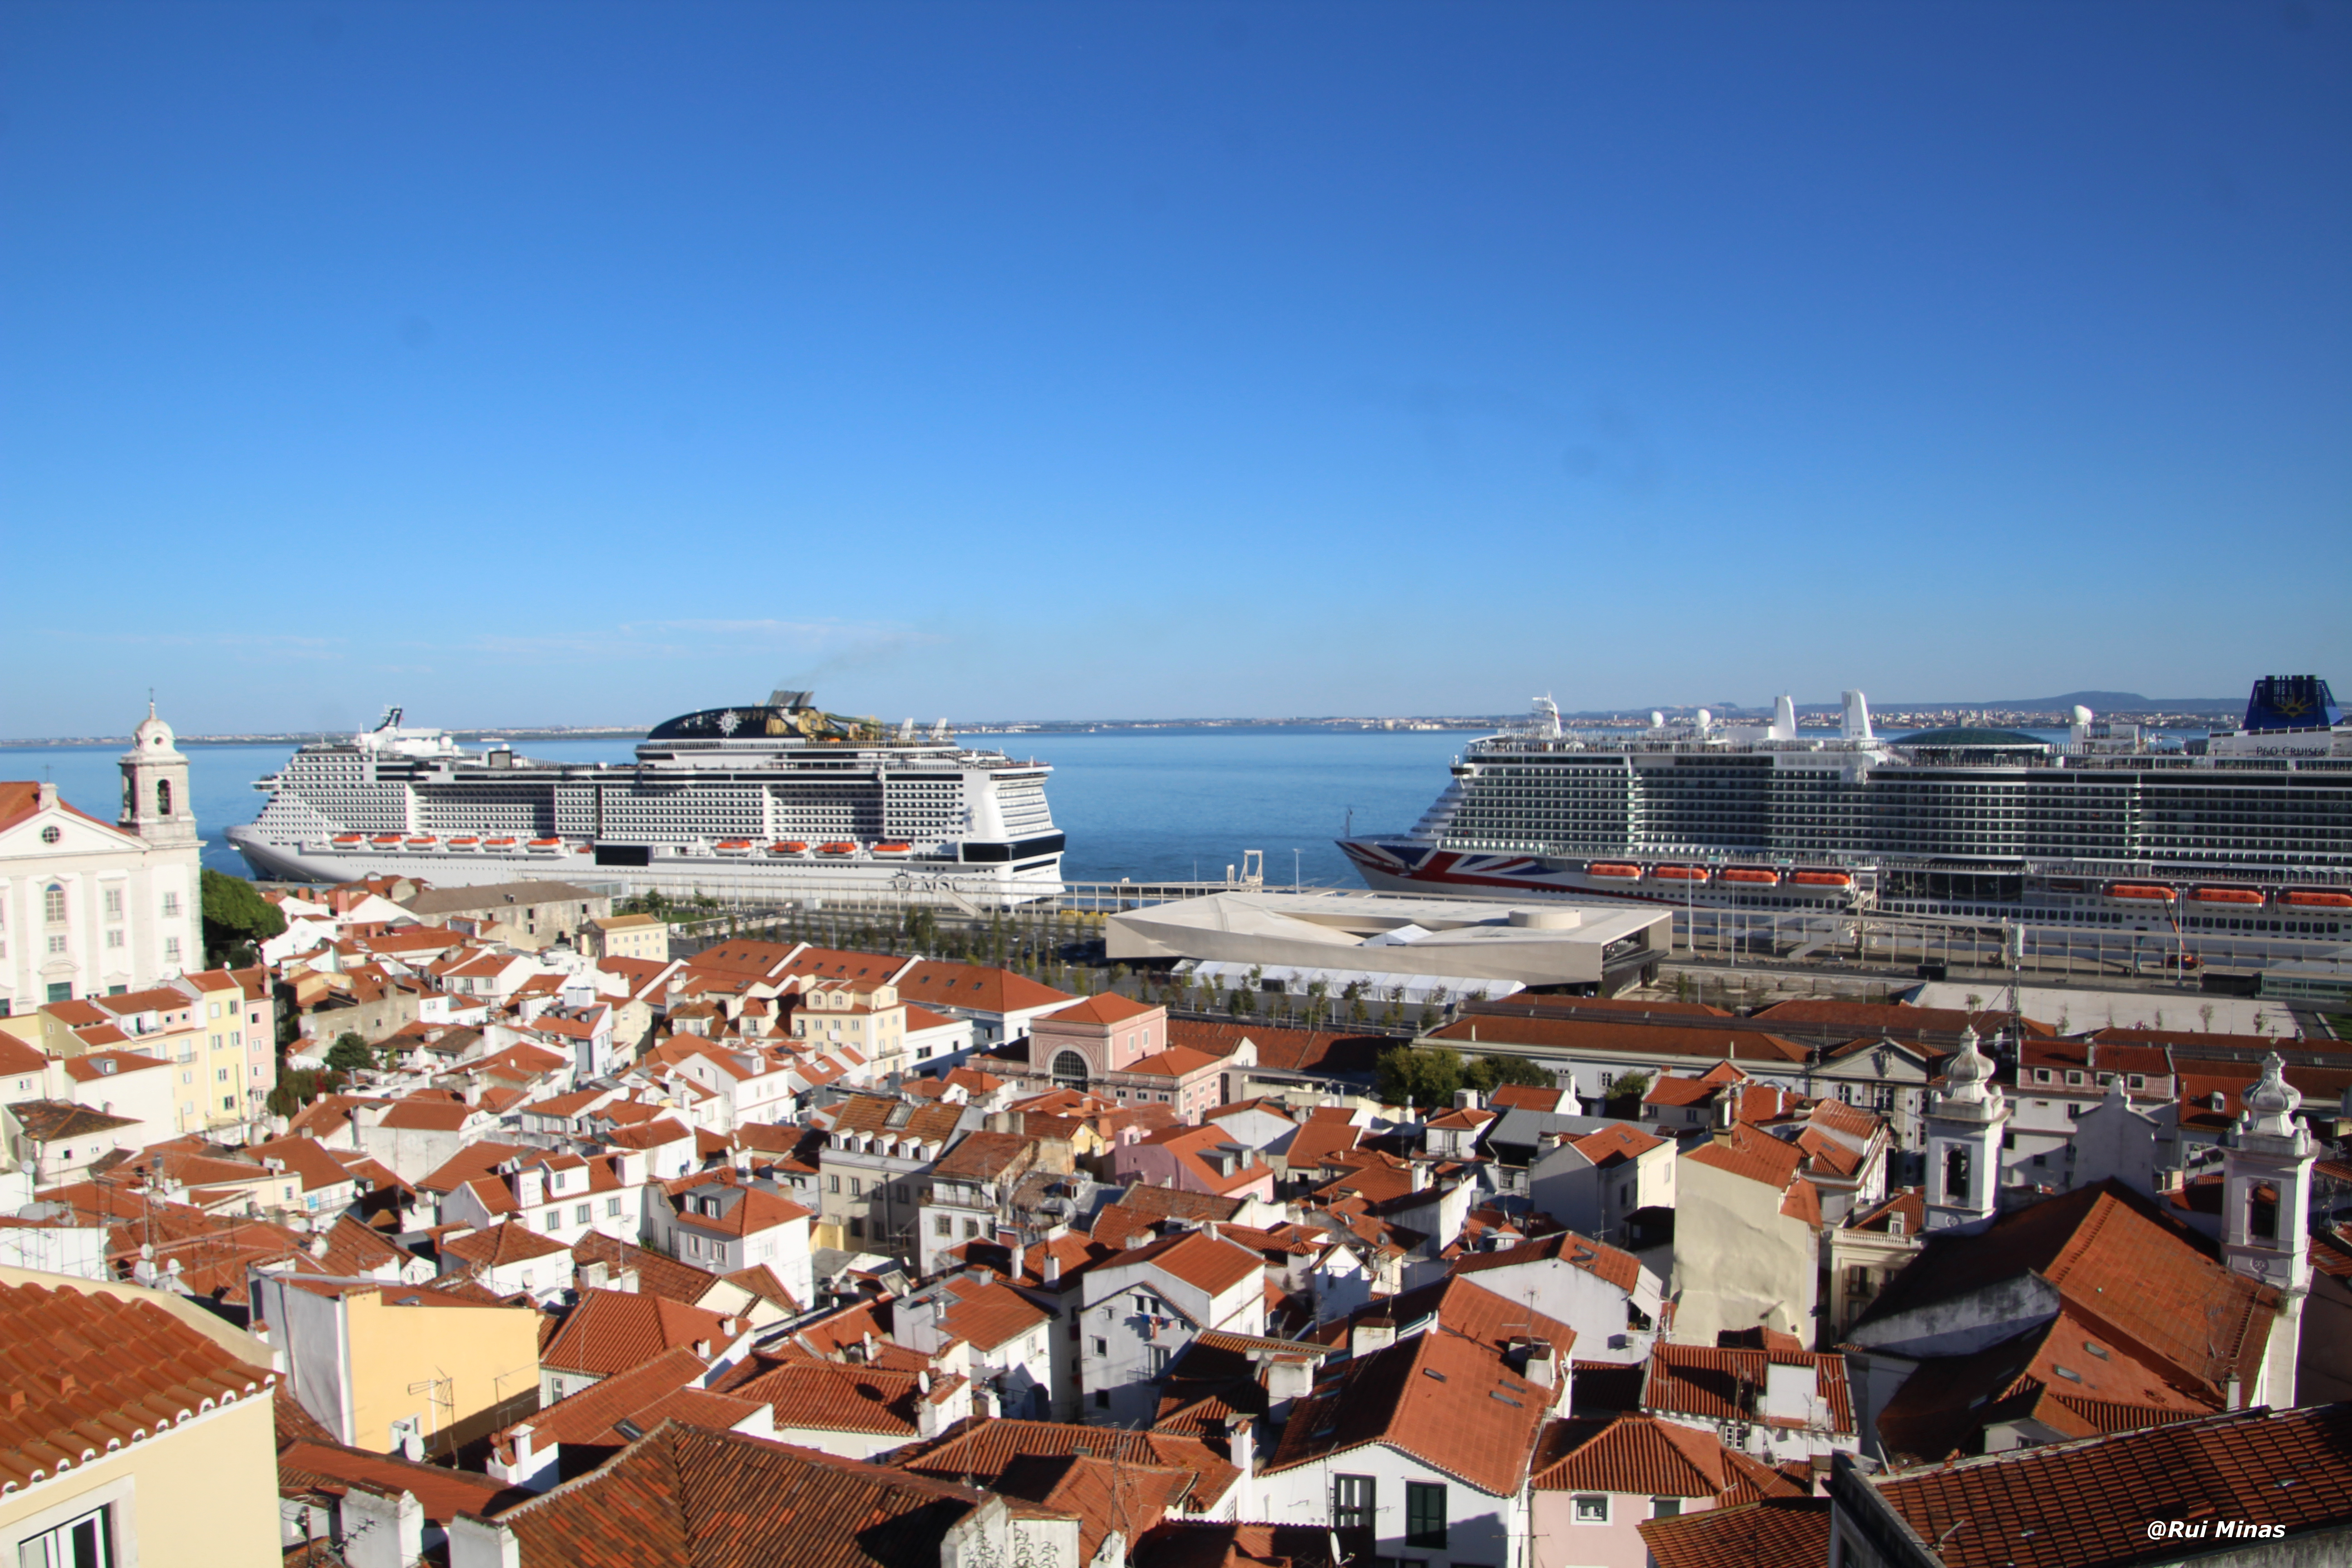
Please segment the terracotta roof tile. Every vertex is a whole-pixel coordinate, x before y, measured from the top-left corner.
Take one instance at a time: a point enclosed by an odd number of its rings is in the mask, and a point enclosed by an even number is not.
[[[639,1366],[667,1350],[708,1342],[715,1350],[733,1340],[740,1326],[719,1313],[649,1295],[593,1289],[579,1291],[576,1304],[541,1352],[542,1366],[604,1377]]]
[[[1563,1422],[1547,1436],[1542,1466],[1529,1481],[1538,1490],[1597,1492],[1745,1501],[1757,1497],[1801,1495],[1799,1488],[1757,1459],[1726,1447],[1713,1432],[1645,1415],[1629,1415],[1608,1419]]]
[[[1123,1464],[1162,1467],[1187,1471],[1195,1479],[1192,1496],[1202,1509],[1222,1499],[1240,1478],[1240,1471],[1198,1437],[1034,1420],[986,1420],[975,1417],[960,1422],[936,1439],[900,1452],[892,1462],[911,1472],[946,1479],[970,1478],[978,1486],[993,1489],[1007,1471],[1029,1458],[1082,1454]]]
[[[1446,1333],[1424,1333],[1340,1364],[1296,1404],[1267,1473],[1323,1462],[1351,1449],[1378,1443],[1398,1449],[1492,1496],[1507,1497],[1519,1489],[1543,1424],[1550,1414],[1552,1392],[1511,1373],[1497,1354],[1468,1340]]]
[[[155,1304],[87,1289],[0,1284],[0,1383],[10,1397],[0,1405],[0,1490],[13,1490],[96,1461],[115,1447],[134,1445],[215,1405],[270,1394],[275,1373],[238,1360],[218,1342]]]
[[[1768,1384],[1770,1365],[1812,1366],[1815,1375],[1815,1393],[1832,1432],[1848,1435],[1856,1431],[1844,1357],[1836,1352],[1698,1346],[1661,1342],[1652,1349],[1643,1396],[1643,1407],[1651,1412],[1717,1421],[1765,1420],[1752,1405]]]
[[[1812,1565],[1829,1561],[1832,1506],[1828,1499],[1775,1497],[1737,1507],[1716,1509],[1640,1523],[1638,1529],[1655,1568],[1728,1568],[1756,1564]]]

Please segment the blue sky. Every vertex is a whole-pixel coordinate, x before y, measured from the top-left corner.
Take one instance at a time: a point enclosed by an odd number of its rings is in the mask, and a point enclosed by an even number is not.
[[[2342,5],[13,5],[0,11],[0,500],[9,579],[0,736],[121,731],[151,684],[193,731],[352,724],[393,700],[427,724],[641,721],[799,682],[852,710],[956,718],[1503,710],[1549,689],[1569,708],[1664,701],[1996,698],[2089,687],[2218,697],[2273,670],[2352,676],[2344,545],[2352,535],[2352,8]]]

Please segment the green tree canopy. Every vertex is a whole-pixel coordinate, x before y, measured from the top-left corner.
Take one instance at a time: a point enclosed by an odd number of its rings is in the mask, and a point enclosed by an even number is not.
[[[348,1031],[339,1036],[327,1053],[325,1059],[329,1068],[342,1072],[371,1068],[378,1066],[375,1055],[359,1034]]]
[[[1483,1056],[1471,1060],[1465,1069],[1465,1085],[1486,1094],[1503,1085],[1520,1085],[1549,1089],[1555,1086],[1553,1073],[1528,1058],[1514,1056]]]
[[[1414,1047],[1401,1045],[1381,1052],[1377,1060],[1377,1094],[1385,1102],[1430,1109],[1450,1105],[1455,1091],[1465,1086],[1465,1066],[1459,1052],[1446,1047]]]
[[[205,868],[199,876],[204,944],[210,962],[242,966],[259,962],[254,948],[286,931],[284,913],[260,895],[252,881]]]

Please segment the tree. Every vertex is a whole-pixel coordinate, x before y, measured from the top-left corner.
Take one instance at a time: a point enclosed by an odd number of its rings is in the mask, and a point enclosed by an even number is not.
[[[329,1050],[325,1058],[329,1068],[345,1073],[375,1068],[378,1064],[376,1057],[361,1036],[354,1032],[347,1031],[338,1037]]]
[[[1609,1088],[1605,1097],[1607,1105],[1612,1108],[1612,1113],[1625,1121],[1638,1119],[1639,1108],[1653,1082],[1654,1074],[1645,1069],[1620,1075]]]
[[[281,910],[261,896],[252,881],[205,868],[200,876],[203,941],[210,962],[229,967],[247,967],[258,963],[257,945],[284,932],[287,921]]]
[[[1465,1086],[1465,1066],[1459,1052],[1445,1047],[1417,1047],[1401,1045],[1381,1052],[1376,1060],[1376,1093],[1384,1103],[1414,1105],[1424,1109],[1450,1105],[1456,1091]]]
[[[1520,1085],[1549,1089],[1555,1086],[1553,1074],[1529,1058],[1514,1056],[1482,1056],[1470,1061],[1465,1068],[1465,1085],[1486,1094],[1504,1085]]]

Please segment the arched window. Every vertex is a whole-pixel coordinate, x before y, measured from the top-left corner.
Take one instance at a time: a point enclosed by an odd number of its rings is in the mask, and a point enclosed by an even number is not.
[[[159,816],[169,817],[172,814],[172,798],[171,783],[167,778],[157,781],[157,807]]]
[[[1055,1055],[1052,1067],[1053,1077],[1058,1086],[1079,1089],[1085,1089],[1089,1076],[1088,1065],[1084,1056],[1074,1050],[1065,1049]]]
[[[63,923],[67,918],[67,899],[65,890],[61,884],[51,884],[43,891],[44,918],[49,923]]]

